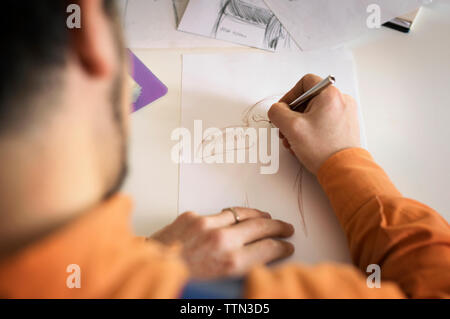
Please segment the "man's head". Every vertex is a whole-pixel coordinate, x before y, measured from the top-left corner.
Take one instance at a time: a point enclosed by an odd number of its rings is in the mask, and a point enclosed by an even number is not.
[[[46,224],[46,221],[57,221],[90,207],[117,191],[125,175],[127,122],[129,99],[125,82],[127,64],[114,0],[81,0],[77,1],[51,0],[27,1],[7,0],[2,3],[0,22],[3,46],[1,51],[0,120],[0,224],[7,222],[18,230],[32,228],[38,223]],[[77,4],[81,9],[81,29],[70,29],[67,25],[67,18],[72,14],[66,10],[70,4]],[[0,226],[0,235],[7,232]]]

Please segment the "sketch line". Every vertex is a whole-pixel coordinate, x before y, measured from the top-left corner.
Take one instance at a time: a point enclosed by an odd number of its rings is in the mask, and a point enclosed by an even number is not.
[[[243,111],[241,120],[243,125],[230,126],[220,129],[222,133],[226,131],[227,128],[247,128],[251,127],[251,119],[255,123],[261,122],[265,122],[273,126],[268,118],[267,113],[265,119],[262,115],[254,114],[252,116],[252,112],[258,105],[267,100],[271,100],[279,96],[271,96],[257,102]],[[306,223],[305,213],[304,209],[303,190],[303,181],[304,169],[303,165],[301,165],[294,181],[294,189],[298,188],[297,189],[297,200],[298,208],[300,215],[300,220],[305,237],[308,237],[308,231]],[[218,141],[217,136],[205,136],[201,142],[197,147],[196,151],[198,156],[205,158],[202,153],[200,155],[200,150],[208,145],[224,141]],[[244,207],[249,207],[248,195],[249,194],[245,193],[245,200],[246,206]],[[249,145],[243,148],[243,149],[247,150],[255,146],[253,145]],[[215,152],[207,157],[216,155]],[[239,150],[237,147],[234,151]],[[228,151],[230,150],[226,150],[225,153]]]

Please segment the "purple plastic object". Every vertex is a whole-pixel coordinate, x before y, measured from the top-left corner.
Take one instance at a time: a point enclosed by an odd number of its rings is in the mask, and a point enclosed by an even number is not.
[[[142,91],[139,97],[133,105],[133,113],[140,109],[148,105],[154,101],[158,99],[167,94],[168,90],[166,86],[146,67],[143,63],[132,51],[128,49],[130,55],[131,65],[131,75],[135,82],[141,85]]]

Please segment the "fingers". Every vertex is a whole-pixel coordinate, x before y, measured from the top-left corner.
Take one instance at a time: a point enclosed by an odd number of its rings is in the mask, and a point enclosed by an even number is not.
[[[316,75],[312,74],[307,74],[286,94],[280,99],[280,102],[274,104],[271,108],[268,113],[269,118],[272,123],[282,131],[289,127],[292,120],[299,117],[299,112],[294,112],[290,109],[288,104],[292,102],[299,97],[304,93],[322,81],[322,78]]]
[[[268,116],[273,125],[279,128],[283,135],[286,135],[285,131],[286,132],[292,124],[292,122],[296,120],[303,115],[296,112],[292,111],[286,103],[282,102],[275,103],[269,110]]]
[[[317,84],[323,80],[322,78],[316,75],[312,74],[307,74],[286,94],[281,98],[280,102],[284,102],[284,103],[288,104],[292,102],[297,98]]]
[[[241,275],[248,271],[254,264],[264,264],[293,254],[294,248],[291,244],[276,238],[284,238],[292,235],[294,231],[293,226],[278,220],[272,220],[269,214],[255,209],[238,207],[234,209],[239,216],[241,221],[235,225],[235,216],[227,210],[215,215],[206,217],[190,212],[180,215],[175,222],[170,225],[171,229],[166,230],[167,236],[171,238],[182,242],[182,255],[188,265],[191,272],[197,278],[209,278],[222,276]],[[227,225],[222,227],[219,225]]]
[[[217,228],[226,227],[235,224],[236,220],[234,214],[229,210],[225,210],[220,213],[207,217],[209,225],[213,228]],[[260,211],[261,210],[239,207],[233,207],[233,208],[239,216],[240,222],[245,221],[249,219],[260,218],[270,219],[271,215],[268,213]]]
[[[290,256],[294,253],[295,249],[291,243],[282,240],[270,239],[264,239],[247,246],[244,249],[247,255],[251,258],[257,258],[258,255],[261,263],[268,263],[276,260]]]
[[[294,253],[295,249],[292,244],[282,240],[272,239],[264,239],[246,246],[242,249],[236,253],[235,260],[236,260],[237,272],[243,273],[247,270],[252,266],[256,264],[265,264],[291,256]]]
[[[256,218],[250,219],[232,226],[225,230],[229,233],[229,238],[234,238],[233,242],[235,242],[239,245],[243,245],[267,238],[285,238],[290,237],[294,233],[294,229],[292,225],[279,220],[275,220],[264,218]]]

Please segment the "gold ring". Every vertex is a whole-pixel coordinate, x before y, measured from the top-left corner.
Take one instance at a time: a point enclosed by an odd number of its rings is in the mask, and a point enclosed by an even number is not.
[[[240,217],[239,215],[233,207],[228,207],[230,208],[225,208],[221,211],[223,212],[225,211],[229,211],[233,214],[235,221],[236,224],[240,222]]]

